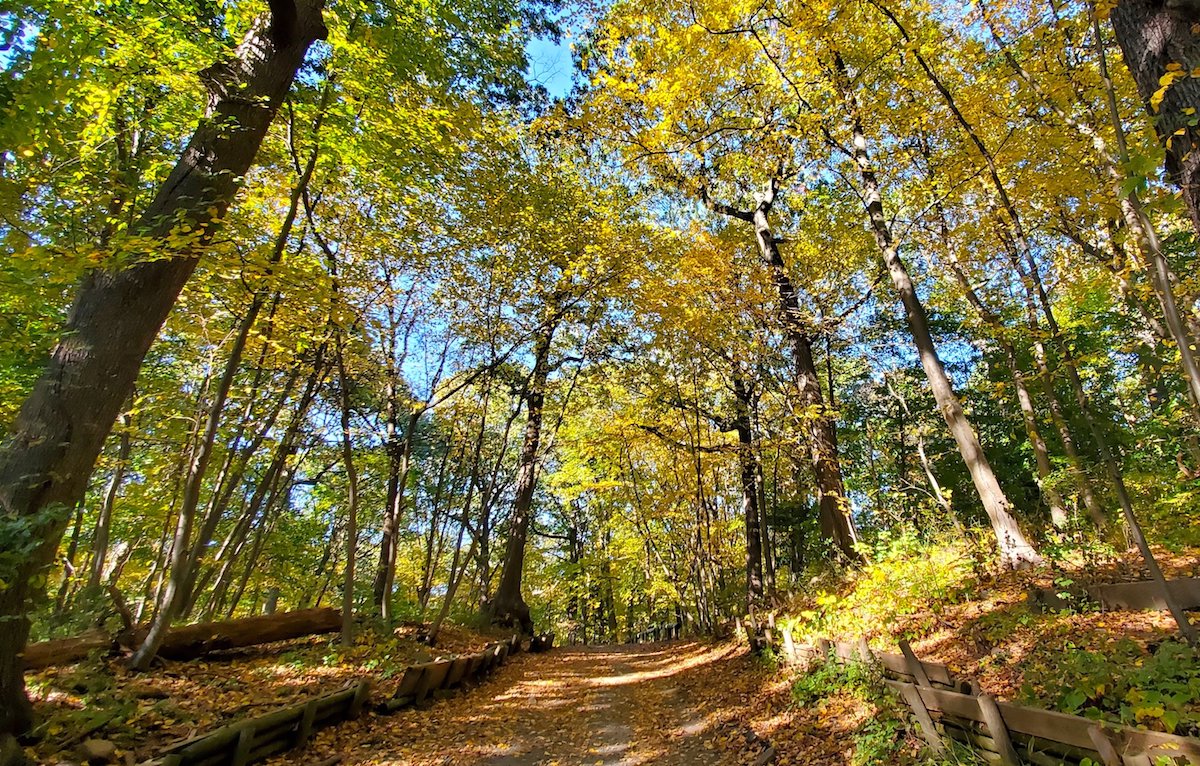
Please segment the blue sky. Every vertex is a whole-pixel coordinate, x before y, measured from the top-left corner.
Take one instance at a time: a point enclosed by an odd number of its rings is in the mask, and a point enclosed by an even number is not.
[[[570,35],[568,31],[558,43],[546,38],[535,38],[526,47],[529,63],[526,77],[532,82],[544,86],[552,98],[561,98],[568,94],[574,84],[574,72],[570,44]]]

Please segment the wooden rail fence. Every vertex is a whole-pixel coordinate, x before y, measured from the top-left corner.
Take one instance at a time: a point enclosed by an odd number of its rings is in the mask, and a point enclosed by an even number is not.
[[[655,625],[632,636],[629,643],[642,643],[676,639],[680,638],[681,630],[681,625],[677,622],[672,623],[663,623]]]
[[[373,698],[373,685],[370,679],[360,679],[342,690],[248,719],[232,723],[208,733],[172,745],[142,766],[243,766],[305,744],[316,730],[356,717],[370,704],[378,713],[391,713],[406,707],[420,704],[434,694],[459,688],[468,682],[482,680],[522,648],[520,637],[515,635],[510,639],[490,644],[481,652],[406,667],[394,695],[382,700]],[[553,643],[553,634],[542,634],[531,639],[535,651],[548,651]]]
[[[863,662],[879,666],[889,687],[896,691],[913,713],[924,739],[935,753],[946,753],[949,739],[972,750],[985,761],[1010,766],[1078,766],[1086,760],[1106,766],[1156,766],[1160,764],[1200,764],[1200,739],[1155,732],[999,701],[980,691],[977,683],[954,678],[945,665],[920,661],[907,642],[900,642],[900,654],[873,651],[864,638],[854,643],[820,640],[814,644],[796,643],[789,631],[770,624],[747,629],[751,649],[757,651],[769,648],[788,663],[803,664],[828,656],[844,662]]]
[[[1105,611],[1143,611],[1167,609],[1160,585],[1153,581],[1138,581],[1094,586],[1083,588],[1070,587],[1064,590],[1056,588],[1036,588],[1029,591],[1029,602],[1033,607],[1043,609],[1059,609],[1069,607],[1071,599],[1087,598],[1095,602]],[[1200,608],[1200,578],[1182,578],[1168,581],[1167,585],[1180,608],[1187,610]]]

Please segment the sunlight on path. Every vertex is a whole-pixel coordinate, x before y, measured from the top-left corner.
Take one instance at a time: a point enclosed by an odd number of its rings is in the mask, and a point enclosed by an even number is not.
[[[477,689],[439,701],[426,710],[409,711],[390,717],[369,716],[328,732],[310,747],[276,763],[308,763],[339,753],[343,764],[402,766],[565,766],[572,763],[594,766],[640,766],[644,764],[724,764],[753,763],[761,746],[738,720],[747,713],[745,707],[761,678],[743,650],[735,645],[679,642],[667,644],[557,649],[546,655],[523,655]]]

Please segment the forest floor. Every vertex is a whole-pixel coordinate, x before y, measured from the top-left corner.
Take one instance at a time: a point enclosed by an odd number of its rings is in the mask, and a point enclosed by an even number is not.
[[[367,629],[359,632],[355,645],[346,651],[337,646],[337,636],[318,636],[216,653],[203,659],[183,662],[159,661],[149,673],[132,673],[125,668],[122,657],[98,658],[26,674],[26,682],[40,722],[34,732],[39,740],[28,752],[36,763],[70,763],[73,747],[87,737],[112,741],[122,762],[142,762],[169,744],[209,731],[233,720],[258,715],[289,704],[338,690],[359,678],[370,677],[380,693],[390,694],[406,666],[444,656],[478,652],[492,637],[447,624],[440,633],[437,650],[415,641],[415,626],[404,627],[385,637]]]
[[[475,690],[437,700],[428,707],[385,717],[372,715],[319,733],[309,747],[274,760],[274,765],[316,763],[339,755],[344,766],[639,766],[643,764],[681,764],[709,766],[759,763],[769,743],[775,747],[775,764],[849,764],[851,741],[846,734],[859,726],[869,711],[848,701],[839,707],[802,708],[792,705],[789,681],[749,654],[743,644],[684,641],[652,644],[562,648],[543,655],[520,654]]]
[[[387,717],[373,714],[317,733],[309,747],[274,760],[275,766],[341,758],[342,764],[402,766],[508,766],[684,764],[755,764],[770,742],[778,764],[916,763],[920,748],[891,704],[851,678],[774,667],[771,658],[751,657],[742,643],[688,640],[655,644],[557,648],[548,654],[519,654],[478,686]],[[1166,612],[1103,612],[1085,602],[1060,611],[1038,611],[1027,598],[1031,587],[1061,589],[1145,577],[1138,557],[1126,552],[1101,563],[1056,564],[1019,572],[996,572],[959,545],[911,549],[899,547],[860,569],[810,584],[779,616],[799,640],[868,638],[876,648],[894,652],[899,639],[908,639],[922,659],[946,663],[957,677],[978,679],[984,689],[1003,699],[1177,734],[1200,735],[1200,653],[1173,639],[1175,627]],[[38,763],[71,764],[73,748],[87,736],[114,742],[119,763],[139,763],[170,744],[243,718],[337,689],[358,678],[370,677],[381,697],[392,693],[406,666],[441,656],[476,652],[495,636],[448,626],[436,651],[416,642],[415,625],[385,635],[363,630],[354,648],[339,650],[335,637],[319,636],[188,662],[166,662],[145,674],[129,674],[118,658],[92,660],[26,675],[41,723],[29,755]],[[1158,551],[1164,570],[1173,578],[1200,574],[1200,547]]]

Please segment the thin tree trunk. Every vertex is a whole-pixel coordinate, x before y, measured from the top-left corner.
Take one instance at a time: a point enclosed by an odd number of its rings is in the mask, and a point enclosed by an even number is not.
[[[1022,275],[1022,279],[1038,298],[1052,337],[1057,341],[1063,357],[1068,379],[1095,445],[1111,482],[1122,510],[1130,537],[1138,548],[1153,580],[1159,585],[1162,598],[1177,623],[1181,635],[1191,645],[1197,644],[1198,636],[1185,613],[1167,584],[1159,566],[1146,540],[1136,515],[1116,456],[1103,429],[1093,411],[1076,369],[1071,348],[1063,337],[1037,270],[1033,269],[1028,273]]]
[[[256,483],[253,492],[240,517],[218,550],[213,565],[217,572],[216,580],[205,611],[206,618],[211,619],[217,611],[227,591],[232,573],[232,567],[252,524],[269,501],[269,496],[276,484],[279,476],[283,474],[301,428],[306,421],[307,412],[313,401],[326,369],[324,357],[325,344],[317,348],[316,357],[292,418],[280,439],[270,463]],[[206,581],[212,574],[208,574],[201,582]],[[215,562],[222,562],[218,569]]]
[[[351,426],[350,378],[347,373],[344,356],[344,339],[338,330],[336,362],[339,376],[340,400],[340,423],[342,439],[342,456],[347,478],[346,525],[346,557],[343,582],[343,624],[340,641],[345,648],[353,645],[354,631],[353,608],[354,604],[355,567],[357,555],[357,545],[358,477],[355,465]]]
[[[250,334],[267,300],[267,293],[261,290],[254,292],[249,306],[239,325],[227,359],[224,373],[208,414],[206,434],[194,459],[185,489],[184,507],[192,517],[198,505],[201,487],[213,449],[217,430],[232,383],[240,367]],[[294,226],[302,197],[307,190],[317,163],[319,152],[319,133],[333,90],[331,85],[325,84],[312,128],[314,143],[298,180],[289,195],[289,205],[275,239],[267,263],[268,272],[281,262]],[[213,505],[199,527],[194,543],[190,545],[183,562],[182,585],[177,597],[178,604],[172,606],[170,611],[182,611],[181,607],[193,603],[197,563],[210,542],[220,520],[220,509]]]
[[[68,594],[72,588],[72,584],[77,570],[75,559],[78,552],[78,544],[82,526],[84,510],[83,502],[76,506],[73,516],[74,521],[69,539],[68,548],[63,559],[63,571],[62,580],[55,601],[54,614],[56,619],[61,617],[65,610]]]
[[[376,574],[374,594],[385,624],[390,624],[393,614],[392,598],[395,578],[397,555],[396,534],[405,503],[405,497],[411,468],[413,441],[424,408],[413,407],[407,420],[403,439],[400,444],[400,455],[389,454],[389,472],[388,487],[389,503],[381,543],[380,559]]]
[[[835,70],[852,125],[852,154],[861,178],[861,193],[876,241],[905,310],[916,347],[935,399],[968,469],[995,534],[1002,561],[1005,565],[1017,567],[1039,562],[1041,558],[1026,539],[1010,511],[1011,506],[1000,485],[970,422],[964,412],[938,355],[925,311],[906,267],[893,243],[891,230],[884,213],[878,180],[870,163],[862,120],[844,63],[839,55],[835,55]]]
[[[125,415],[120,415],[119,420],[121,426],[118,453],[109,482],[106,487],[100,510],[94,527],[91,562],[86,590],[90,593],[99,593],[107,558],[113,510],[124,478],[131,450],[131,442]]]
[[[1004,354],[1012,374],[1019,406],[1029,441],[1034,453],[1039,488],[1050,510],[1052,522],[1058,528],[1065,527],[1068,520],[1060,493],[1050,484],[1052,469],[1048,448],[1039,428],[1037,416],[1024,374],[1019,365],[1015,349],[1006,336],[1007,329],[999,317],[985,305],[971,284],[960,263],[953,263],[952,269],[968,301],[984,321],[992,327],[996,341]],[[946,225],[943,220],[943,233]]]
[[[930,487],[932,495],[947,517],[953,521],[956,527],[961,527],[956,515],[937,478],[925,449],[925,441],[919,424],[916,424],[916,443],[919,460],[925,477]],[[898,404],[906,420],[915,421],[904,397],[891,383],[889,377],[885,375],[884,383],[892,397]]]
[[[231,452],[208,507],[202,527],[193,546],[197,561],[188,567],[189,582],[186,587],[188,597],[181,610],[181,615],[190,614],[194,609],[200,594],[216,570],[211,566],[200,572],[204,560],[202,555],[211,543],[220,521],[224,518],[235,491],[242,483],[251,460],[268,436],[275,428],[278,418],[289,398],[301,371],[297,365],[290,373],[270,412],[258,419],[258,428],[250,441],[235,454]],[[252,507],[262,499],[257,485],[248,505]],[[225,549],[224,544],[218,549],[218,559]],[[247,409],[244,417],[250,417],[251,411]]]
[[[777,180],[772,178],[752,211],[740,210],[710,199],[706,189],[701,190],[702,202],[714,212],[752,224],[760,253],[766,262],[776,285],[784,327],[792,347],[795,381],[806,415],[809,432],[811,462],[817,486],[820,524],[823,536],[829,541],[836,553],[851,561],[858,561],[862,559],[856,548],[858,538],[846,496],[838,453],[836,428],[831,408],[826,406],[812,350],[812,339],[805,329],[805,318],[801,310],[798,295],[789,275],[770,224],[769,216],[778,194]]]
[[[746,609],[752,615],[765,604],[765,591],[763,570],[758,483],[758,468],[754,453],[755,447],[751,423],[752,395],[735,363],[733,382],[736,404],[736,413],[733,425],[738,437],[738,459],[741,481],[742,509],[745,539]]]

